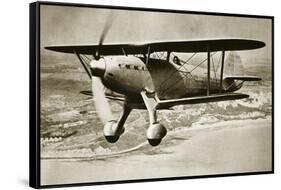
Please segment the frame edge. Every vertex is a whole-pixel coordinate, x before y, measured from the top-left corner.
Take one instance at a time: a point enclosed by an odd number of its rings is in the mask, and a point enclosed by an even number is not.
[[[39,66],[38,47],[39,43],[38,39],[39,19],[39,2],[34,2],[29,4],[29,186],[35,188],[40,188],[40,150],[38,146],[38,141],[40,144],[40,135],[39,137],[40,131],[38,125],[40,120],[38,110],[39,103],[38,96],[39,85],[38,84],[38,70]]]

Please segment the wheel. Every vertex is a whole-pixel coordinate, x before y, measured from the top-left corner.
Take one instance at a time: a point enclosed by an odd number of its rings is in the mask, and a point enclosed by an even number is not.
[[[149,144],[152,146],[156,146],[160,144],[162,139],[148,139]]]
[[[110,143],[114,143],[118,141],[119,137],[120,136],[105,136],[106,140]]]

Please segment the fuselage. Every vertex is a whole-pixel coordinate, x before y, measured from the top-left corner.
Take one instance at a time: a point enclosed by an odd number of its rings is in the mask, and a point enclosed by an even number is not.
[[[140,91],[146,90],[152,92],[156,92],[159,99],[172,99],[196,96],[204,96],[207,92],[207,69],[198,67],[194,70],[194,66],[186,64],[185,66],[179,65],[159,59],[149,59],[149,64],[145,64],[146,60],[142,57],[128,56],[113,56],[111,57],[105,57],[100,59],[105,63],[105,72],[101,78],[104,85],[108,88],[118,93],[125,95],[129,101],[137,103],[142,103],[142,99],[140,95]],[[219,75],[211,72],[210,87],[210,93],[216,93],[220,91],[220,84]],[[242,85],[235,85],[235,81],[229,84],[224,81],[223,84],[223,91],[234,91],[239,89]],[[228,85],[232,85],[232,89],[228,89]]]

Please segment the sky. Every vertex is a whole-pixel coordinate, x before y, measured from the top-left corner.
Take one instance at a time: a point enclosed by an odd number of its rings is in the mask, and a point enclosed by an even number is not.
[[[187,40],[215,38],[244,38],[258,40],[262,41],[266,43],[266,47],[258,50],[242,52],[242,56],[246,57],[246,59],[251,57],[258,58],[271,59],[271,20],[262,18],[249,18],[241,17],[219,16],[191,14],[171,13],[125,10],[113,10],[97,8],[67,7],[63,6],[41,5],[41,50],[45,46],[54,45],[93,44],[97,44],[108,17],[110,16],[111,27],[105,39],[104,43],[133,43],[157,41],[178,40]],[[43,49],[42,54],[50,53]]]

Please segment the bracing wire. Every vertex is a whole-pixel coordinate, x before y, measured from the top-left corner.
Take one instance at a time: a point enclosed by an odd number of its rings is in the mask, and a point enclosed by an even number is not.
[[[166,92],[168,90],[177,83],[179,83],[177,82],[181,79],[176,80],[174,83],[173,83],[163,90],[161,90],[162,93]],[[205,59],[193,68],[189,73],[190,75],[192,71],[193,71],[203,63],[207,60],[207,58]],[[212,54],[211,57],[213,56],[218,52],[216,52]]]
[[[170,77],[171,77],[178,71],[186,64],[197,54],[195,53],[194,53],[185,61],[182,62],[185,64],[183,64],[176,70],[169,75],[160,85],[158,89],[162,89],[161,88],[166,81],[170,79]],[[173,53],[171,54],[174,56],[175,56]]]

